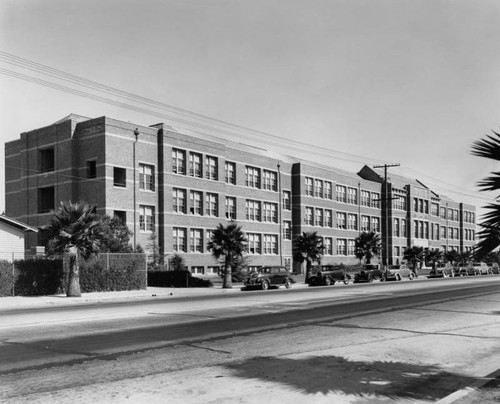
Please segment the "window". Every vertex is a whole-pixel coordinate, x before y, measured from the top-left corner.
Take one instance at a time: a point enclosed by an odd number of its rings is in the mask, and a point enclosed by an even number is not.
[[[249,166],[245,166],[245,183],[247,187],[256,188],[260,188],[260,169],[258,168],[253,167]]]
[[[114,179],[113,180],[113,185],[116,187],[126,187],[126,169],[124,168],[114,167],[113,170]]]
[[[199,274],[203,275],[204,273],[204,267],[202,266],[192,266],[190,272],[193,274]]]
[[[356,230],[358,229],[357,220],[357,215],[355,214],[348,214],[347,221],[347,228],[350,230]]]
[[[173,251],[176,252],[186,252],[186,229],[184,228],[178,228],[174,227],[173,230]]]
[[[337,243],[336,248],[337,246],[337,252],[336,250],[337,255],[346,255],[346,239],[337,239]]]
[[[400,246],[394,246],[394,255],[395,257],[399,257],[401,256],[401,252],[399,251],[401,251]]]
[[[201,229],[191,229],[190,232],[190,252],[197,252],[202,253],[203,251],[203,240],[202,236],[203,232]]]
[[[264,235],[263,238],[263,254],[268,254],[268,255],[272,254],[277,255],[278,253],[278,247],[277,236],[275,235]]]
[[[272,171],[264,170],[263,171],[263,186],[262,188],[267,190],[276,191],[277,189],[277,173]]]
[[[355,241],[354,239],[351,239],[347,240],[347,255],[352,256],[356,255],[355,254]]]
[[[203,214],[202,201],[202,192],[198,191],[191,191],[190,194],[190,213],[192,214],[201,215]]]
[[[418,198],[413,198],[413,202],[414,212],[418,212]]]
[[[395,237],[399,237],[400,235],[400,219],[398,218],[394,218],[393,230],[393,234]]]
[[[315,210],[315,226],[323,227],[323,209],[317,208]]]
[[[202,178],[202,155],[198,153],[190,153],[189,160],[189,175],[193,177],[200,178]]]
[[[207,193],[205,197],[205,214],[208,216],[218,217],[218,195],[216,194],[211,193]]]
[[[346,214],[343,212],[338,212],[336,213],[337,223],[337,228],[340,229],[346,229]]]
[[[225,162],[225,181],[226,183],[235,185],[236,183],[236,164],[232,162]]]
[[[289,191],[283,191],[283,209],[288,211],[291,210],[291,192]]]
[[[38,213],[44,213],[49,212],[55,208],[55,189],[53,186],[51,187],[38,188]]]
[[[331,237],[326,237],[324,238],[323,239],[323,243],[324,249],[323,253],[326,255],[333,255],[333,241]]]
[[[446,209],[445,207],[441,207],[440,210],[440,216],[442,219],[446,219]]]
[[[441,237],[442,239],[446,239],[447,237],[447,228],[445,226],[441,226]]]
[[[246,200],[246,219],[250,221],[260,221],[261,219],[261,203],[258,201],[250,200]]]
[[[332,183],[329,181],[325,181],[324,184],[324,197],[327,199],[332,200],[333,197],[332,192]]]
[[[119,219],[121,223],[125,225],[127,222],[126,216],[126,212],[124,211],[120,211],[116,210],[113,212],[113,216]]]
[[[305,224],[313,226],[313,208],[311,207],[305,207],[305,219],[304,217]]]
[[[371,220],[372,223],[371,224],[372,231],[376,232],[380,232],[380,218],[376,217],[372,217]]]
[[[431,203],[431,215],[435,216],[439,216],[439,205],[436,203]]]
[[[210,156],[206,156],[205,161],[205,178],[208,179],[217,181],[218,179],[218,162],[216,157]]]
[[[248,242],[248,252],[251,254],[260,254],[261,250],[261,238],[260,234],[249,233],[247,234]]]
[[[205,230],[205,238],[206,242],[205,244],[206,248],[206,252],[210,252],[209,245],[210,241],[211,241],[214,230],[208,229],[209,230]]]
[[[172,172],[174,173],[181,174],[185,174],[186,172],[186,152],[183,150],[176,149],[172,149]]]
[[[426,200],[424,200],[424,213],[427,214],[429,213],[429,202]]]
[[[96,178],[96,160],[89,160],[86,162],[87,174],[87,178],[89,179]]]
[[[416,220],[413,221],[414,229],[414,236],[415,238],[419,238],[418,225],[418,221]]]
[[[172,192],[173,202],[173,212],[180,213],[186,213],[186,190],[174,188]]]
[[[370,192],[368,191],[362,190],[361,193],[361,205],[363,206],[370,207]]]
[[[140,230],[142,231],[149,232],[153,232],[154,230],[154,207],[152,206],[143,205],[139,205],[139,218]]]
[[[305,195],[308,196],[313,196],[313,179],[308,177],[305,177]]]
[[[154,166],[145,164],[139,164],[139,188],[142,190],[155,191],[155,183],[154,170]]]
[[[440,237],[439,224],[434,224],[434,229],[435,239],[438,240],[440,239]]]
[[[370,220],[369,216],[367,216],[363,215],[361,218],[361,231],[366,232],[368,232],[370,229]]]
[[[357,205],[358,201],[358,195],[357,190],[358,189],[349,187],[347,190],[347,203]]]
[[[225,204],[226,214],[226,218],[231,220],[235,220],[236,218],[236,198],[234,197],[226,197]]]
[[[393,208],[397,210],[406,211],[406,198],[404,195],[398,194],[394,194],[393,196],[394,198],[392,204],[393,202]]]
[[[263,222],[272,223],[278,223],[277,212],[277,204],[273,203],[264,202],[263,205]]]
[[[318,179],[315,179],[314,182],[314,196],[319,198],[323,198],[323,181]]]
[[[375,192],[372,192],[371,195],[371,207],[376,208],[380,208],[380,194]]]
[[[40,169],[40,172],[47,172],[54,171],[55,167],[55,159],[54,148],[46,148],[48,149],[43,149],[39,150],[40,163],[39,165]]]
[[[407,230],[406,223],[406,219],[401,219],[401,237],[407,237]]]
[[[459,221],[459,212],[458,210],[454,210],[454,215],[453,220],[455,221]]]
[[[324,225],[327,227],[332,228],[333,226],[333,214],[332,210],[326,209],[325,208],[324,214],[325,212],[325,216]]]
[[[283,221],[283,239],[287,240],[291,240],[291,221]]]
[[[336,201],[339,202],[346,202],[346,187],[341,185],[336,185]]]

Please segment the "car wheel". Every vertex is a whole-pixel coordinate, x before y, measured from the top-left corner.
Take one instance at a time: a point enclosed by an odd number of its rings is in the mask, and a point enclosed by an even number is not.
[[[345,275],[343,282],[347,285],[348,284],[350,279],[348,275]]]
[[[292,281],[291,283],[290,279],[287,279],[285,283],[285,285],[286,289],[290,289],[292,285]]]
[[[410,279],[408,280],[413,280],[414,278],[414,274],[412,273],[410,273],[408,278]]]
[[[368,278],[368,282],[370,283],[374,282],[372,281],[374,280],[372,275],[371,274]]]
[[[324,284],[327,286],[331,286],[332,284],[331,278],[327,277],[326,277],[324,281]]]
[[[398,274],[397,273],[396,279],[397,281],[401,281],[401,276]]]
[[[267,281],[263,281],[261,284],[261,288],[262,290],[266,290],[269,289],[269,283]]]

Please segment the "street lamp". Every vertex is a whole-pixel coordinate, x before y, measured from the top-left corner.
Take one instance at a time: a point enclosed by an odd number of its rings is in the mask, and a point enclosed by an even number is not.
[[[137,243],[136,234],[136,179],[136,144],[138,140],[139,131],[137,127],[134,131],[135,139],[134,143],[133,144],[133,200],[134,222],[134,252],[136,252]]]

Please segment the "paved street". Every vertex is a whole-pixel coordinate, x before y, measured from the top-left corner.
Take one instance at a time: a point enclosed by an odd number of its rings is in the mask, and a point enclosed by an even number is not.
[[[200,295],[188,290],[149,298],[88,300],[68,307],[66,301],[36,308],[11,305],[0,310],[0,374],[3,381],[0,391],[0,397],[9,402],[135,402],[204,403],[347,402],[351,403],[396,402],[449,402],[462,398],[464,387],[485,384],[487,376],[498,370],[500,323],[500,278],[465,278],[428,281],[292,289],[262,292],[206,291]]]

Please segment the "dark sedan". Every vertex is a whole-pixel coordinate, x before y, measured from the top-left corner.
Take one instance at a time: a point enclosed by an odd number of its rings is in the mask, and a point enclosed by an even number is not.
[[[285,267],[277,266],[269,266],[262,268],[256,272],[252,272],[245,281],[244,289],[259,289],[266,290],[273,287],[285,286],[288,290],[295,281],[293,279],[290,272]]]
[[[365,264],[360,272],[355,275],[354,279],[354,283],[368,282],[372,282],[375,280],[382,280],[384,273],[380,268],[380,264]]]
[[[315,268],[315,272],[307,279],[308,286],[316,286],[323,285],[328,286],[333,285],[337,282],[342,282],[347,285],[352,277],[344,270],[342,266],[324,265],[324,266]]]

